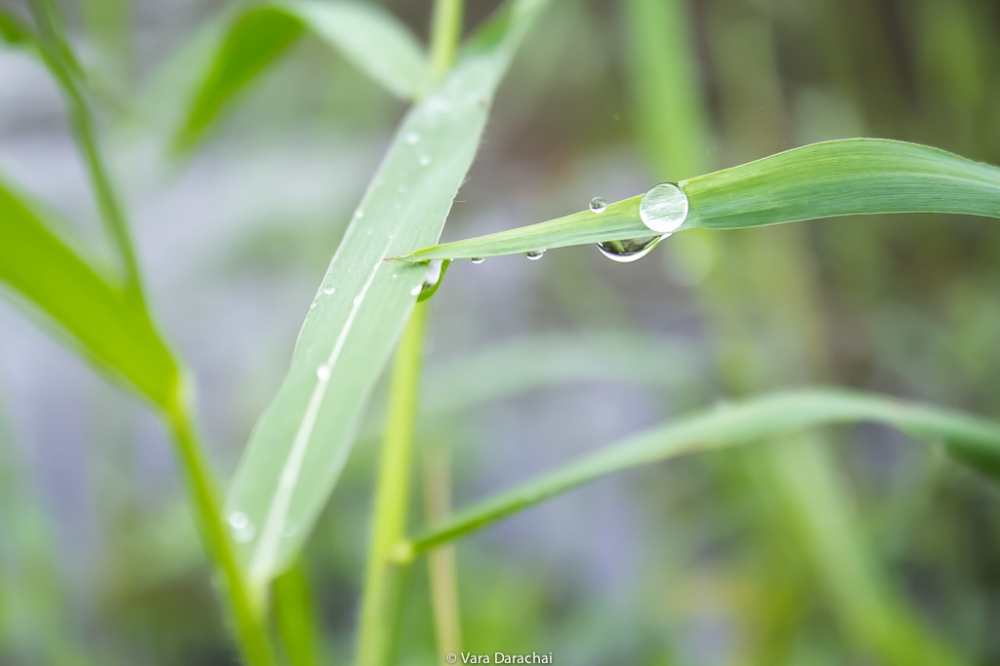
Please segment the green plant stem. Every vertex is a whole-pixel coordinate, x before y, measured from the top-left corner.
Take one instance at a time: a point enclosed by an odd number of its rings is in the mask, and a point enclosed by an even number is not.
[[[253,596],[230,539],[214,480],[188,411],[179,405],[166,415],[172,428],[177,451],[186,480],[191,504],[196,513],[203,540],[222,578],[235,626],[237,636],[245,663],[251,666],[272,666],[275,662],[264,618],[264,600]]]
[[[275,579],[273,585],[273,605],[275,617],[291,666],[315,666],[321,662],[317,651],[318,643],[315,632],[316,622],[314,615],[309,582],[301,557],[290,569]]]
[[[431,34],[431,69],[432,81],[436,82],[446,74],[453,64],[461,34],[463,22],[463,0],[436,0],[433,14]]]
[[[444,664],[447,660],[445,655],[461,653],[461,629],[454,545],[445,545],[428,551],[427,562],[438,654]],[[451,471],[450,452],[442,445],[425,451],[423,469],[425,512],[428,524],[437,524],[446,520],[451,512]]]
[[[31,7],[40,35],[42,57],[64,93],[71,128],[79,143],[94,189],[99,210],[107,232],[114,244],[123,273],[123,287],[130,302],[141,310],[145,309],[142,282],[128,223],[105,164],[97,137],[96,123],[80,82],[80,74],[71,50],[62,35],[50,0],[31,0]]]
[[[427,310],[427,303],[417,303],[397,349],[390,385],[385,436],[377,481],[372,533],[365,585],[363,594],[356,663],[360,666],[382,666],[392,662],[401,597],[401,591],[409,558],[400,558],[395,551],[397,545],[404,541],[410,493],[413,432],[418,403],[419,383]]]

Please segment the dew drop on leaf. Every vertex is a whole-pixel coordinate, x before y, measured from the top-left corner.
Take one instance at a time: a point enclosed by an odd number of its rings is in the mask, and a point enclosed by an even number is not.
[[[476,258],[471,258],[471,263],[476,264],[482,264],[485,260],[485,258],[478,257]]]
[[[324,382],[329,380],[331,376],[331,369],[326,365],[319,365],[316,370],[316,374],[319,379]]]
[[[602,197],[594,197],[590,202],[589,206],[591,211],[595,213],[601,213],[605,211],[607,207],[606,200]]]
[[[426,155],[421,155],[419,158],[419,164],[422,166],[426,166],[430,165],[431,161],[430,157]]]
[[[249,525],[249,519],[246,514],[240,511],[233,511],[228,518],[228,522],[232,528],[237,530],[242,529]]]
[[[412,131],[406,134],[405,139],[406,143],[410,145],[416,145],[420,140],[420,135],[418,132]]]
[[[670,183],[661,183],[650,189],[642,198],[639,210],[641,220],[646,227],[659,234],[663,234],[673,232],[683,224],[689,212],[689,202],[687,196],[677,185]]]
[[[332,285],[325,285],[322,289],[322,293],[326,295],[331,295],[336,292],[336,288]]]
[[[629,263],[639,260],[648,254],[665,238],[672,234],[667,233],[662,235],[624,240],[599,242],[596,246],[604,256],[613,261],[621,263]]]
[[[525,252],[525,257],[533,261],[540,259],[545,254],[545,249],[538,250],[534,250]]]

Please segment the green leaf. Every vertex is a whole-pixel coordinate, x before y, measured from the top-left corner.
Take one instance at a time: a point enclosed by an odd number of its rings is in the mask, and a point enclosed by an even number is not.
[[[0,39],[10,45],[15,47],[28,48],[35,48],[37,43],[36,37],[30,28],[19,18],[8,10],[0,7]]]
[[[872,395],[834,390],[803,390],[794,392],[778,393],[718,407],[708,412],[685,418],[628,439],[458,513],[446,522],[417,537],[412,544],[415,551],[423,551],[457,538],[579,486],[615,472],[691,453],[744,444],[808,428],[861,421],[880,423],[901,429],[916,437],[941,438],[971,451],[1000,453],[1000,425],[964,414]]]
[[[811,144],[733,168],[679,182],[689,200],[690,213],[678,231],[694,228],[733,229],[847,215],[898,213],[944,213],[1000,217],[1000,168],[971,161],[938,149],[910,143],[878,139],[850,139]],[[427,248],[401,258],[409,261],[484,257],[602,242],[653,236],[639,218],[640,195],[612,204],[600,214],[588,210],[553,220],[490,235]]]
[[[122,291],[110,285],[82,259],[43,224],[36,214],[11,191],[0,183],[0,279],[16,293],[48,314],[98,366],[127,381],[154,403],[169,411],[180,397],[180,373],[169,351],[157,334],[148,318],[139,310],[129,306]]]
[[[424,277],[425,266],[385,262],[386,258],[434,242],[440,233],[455,196],[476,153],[492,96],[520,40],[545,0],[517,0],[487,25],[444,81],[405,116],[390,149],[345,234],[301,330],[289,372],[274,401],[257,424],[228,495],[228,511],[245,513],[251,526],[242,536],[243,553],[253,583],[262,587],[288,564],[301,546],[334,485],[349,452],[367,399],[411,312]]]
[[[190,148],[202,138],[211,124],[225,112],[237,95],[248,87],[268,66],[279,58],[307,30],[313,32],[389,92],[402,98],[411,99],[424,89],[428,74],[427,58],[415,36],[391,14],[379,5],[366,2],[302,0],[296,2],[280,2],[256,7],[237,17],[213,57],[211,66],[203,84],[197,90],[191,110],[178,133],[175,144],[181,149]]]

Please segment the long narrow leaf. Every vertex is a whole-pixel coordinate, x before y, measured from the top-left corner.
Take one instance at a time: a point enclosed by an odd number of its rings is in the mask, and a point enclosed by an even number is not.
[[[682,181],[678,184],[688,197],[690,213],[678,231],[692,228],[731,229],[848,215],[896,213],[948,213],[1000,218],[1000,168],[971,161],[938,149],[910,143],[878,139],[848,139],[807,145],[733,168]],[[612,204],[599,214],[589,210],[542,223],[420,250],[402,258],[414,261],[483,257],[652,236],[652,232],[639,219],[641,195]]]
[[[82,259],[43,224],[33,211],[0,183],[0,279],[22,297],[48,314],[105,370],[112,370],[126,379],[157,405],[169,409],[178,398],[179,372],[170,354],[146,316],[128,305],[123,292],[112,287]]]
[[[176,145],[182,149],[191,147],[203,136],[211,124],[224,113],[238,94],[245,89],[307,31],[313,32],[388,91],[404,99],[413,99],[425,86],[428,74],[427,58],[415,36],[389,12],[376,3],[345,1],[300,0],[293,2],[280,2],[256,7],[237,17],[212,59],[208,73],[176,138]]]
[[[405,117],[383,163],[363,199],[330,266],[299,336],[289,373],[276,398],[256,426],[229,493],[228,506],[242,528],[238,533],[253,581],[262,587],[281,570],[301,545],[337,479],[355,437],[363,407],[413,307],[426,270],[421,266],[386,262],[385,258],[413,250],[438,238],[454,198],[473,159],[495,89],[523,35],[545,0],[518,0],[492,21],[473,43],[448,77]]]
[[[866,394],[832,390],[804,390],[765,396],[718,408],[633,437],[458,513],[449,521],[416,538],[412,545],[416,551],[422,551],[459,537],[574,488],[615,472],[686,454],[748,443],[781,434],[825,425],[863,421],[886,424],[918,437],[941,438],[963,450],[984,454],[1000,454],[1000,425],[968,415]]]

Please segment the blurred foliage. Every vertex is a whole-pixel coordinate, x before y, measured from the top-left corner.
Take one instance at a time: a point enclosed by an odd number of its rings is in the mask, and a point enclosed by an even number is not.
[[[428,420],[426,436],[454,441],[457,507],[713,397],[819,382],[876,390],[997,418],[1000,398],[993,370],[1000,366],[1000,230],[993,221],[936,215],[812,222],[792,229],[683,233],[634,266],[614,266],[589,249],[563,250],[531,265],[517,258],[454,266],[432,305],[430,366],[507,337],[606,330],[669,337],[716,368],[678,364],[686,382],[656,387],[589,377]],[[479,158],[446,226],[446,239],[477,235],[580,210],[594,194],[618,200],[661,180],[683,178],[814,141],[863,135],[921,142],[994,164],[1000,163],[1000,6],[987,0],[679,0],[665,2],[555,2],[526,43],[501,91]],[[220,465],[229,470],[254,420],[276,389],[313,290],[404,106],[335,57],[317,37],[304,35],[219,126],[207,153],[179,176],[162,149],[194,85],[200,45],[219,24],[220,3],[90,0],[66,5],[71,33],[102,95],[103,123],[140,222],[136,232],[167,327],[191,359]],[[733,451],[682,460],[609,479],[458,544],[463,640],[475,652],[538,650],[571,664],[879,664],[870,644],[838,619],[837,591],[812,563],[809,512],[788,513],[779,445],[770,464]],[[14,664],[223,664],[234,660],[175,471],[161,456],[162,438],[124,397],[80,378],[80,370],[6,308],[0,316],[0,477],[0,662]],[[894,601],[969,664],[1000,664],[1000,493],[932,448],[904,446],[900,436],[875,426],[824,434],[823,465],[838,474],[842,511]],[[317,652],[335,664],[350,659],[370,506],[374,447],[359,445],[303,557],[301,573],[321,621]],[[0,118],[0,169],[55,209],[78,214],[78,236],[92,238],[93,206],[61,170],[66,155],[50,148],[67,132],[24,52],[0,51]],[[419,566],[409,582],[402,664],[437,663],[426,576]],[[425,38],[431,3],[388,0],[382,4]],[[98,471],[75,468],[67,447],[83,442]],[[466,26],[476,26],[497,3],[468,3]],[[26,18],[17,1],[2,6]],[[184,191],[181,203],[162,193]]]

